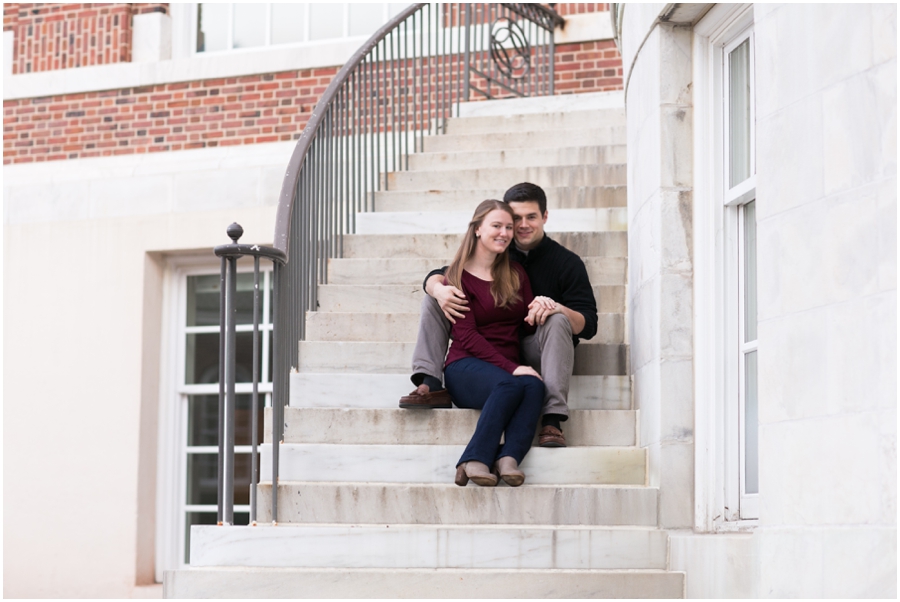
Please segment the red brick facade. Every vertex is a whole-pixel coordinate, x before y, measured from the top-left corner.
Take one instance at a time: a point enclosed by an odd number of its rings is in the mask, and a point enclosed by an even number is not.
[[[560,45],[556,47],[555,76],[555,94],[565,94],[617,90],[623,88],[623,70],[621,56],[613,40]]]
[[[216,79],[39,98],[4,101],[4,164],[103,156],[291,140],[298,138],[313,108],[338,69],[334,67],[221,79]],[[622,89],[623,80],[621,59],[613,41],[597,41],[556,46],[556,94],[581,93]],[[130,14],[167,9],[165,4],[99,5],[105,8],[84,8],[97,5],[19,5],[10,26],[18,32],[30,26],[67,30],[66,14],[84,15],[86,10],[95,12],[95,22],[119,16],[119,27],[108,32],[111,38],[127,30],[130,36]],[[34,71],[63,60],[54,50],[61,48],[53,38],[40,48],[53,48],[52,56],[30,54]],[[80,7],[46,12],[43,22],[27,14],[30,6]],[[557,9],[570,15],[581,6],[557,5]],[[98,57],[100,52],[89,48],[84,60]],[[36,53],[37,43],[23,44],[27,52]],[[117,52],[120,60],[128,45],[120,42]],[[104,64],[115,46],[104,48]],[[4,28],[9,16],[5,5]],[[70,63],[73,57],[67,53],[65,60]],[[17,34],[16,43],[23,39]]]
[[[609,3],[561,3],[555,5],[554,8],[558,14],[564,16],[568,15],[607,11],[609,10]]]
[[[12,30],[15,34],[13,68],[13,74],[28,73],[131,61],[131,15],[152,12],[168,12],[168,3],[104,4],[88,4],[6,3],[4,7],[4,31]]]

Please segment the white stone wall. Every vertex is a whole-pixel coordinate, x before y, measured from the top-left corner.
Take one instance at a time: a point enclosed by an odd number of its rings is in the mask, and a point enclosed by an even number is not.
[[[147,593],[134,584],[153,582],[158,401],[161,357],[164,353],[163,290],[167,255],[196,252],[213,260],[212,246],[229,242],[224,229],[234,220],[245,227],[244,241],[264,243],[273,237],[275,206],[293,142],[9,166],[3,167],[4,227],[4,485],[4,594],[11,597],[130,597]]]
[[[666,528],[686,528],[692,525],[693,479],[692,261],[691,136],[692,111],[690,86],[691,68],[690,29],[665,24],[655,27],[646,35],[663,5],[628,5],[624,16],[623,49],[625,73],[630,76],[626,97],[628,142],[629,289],[629,331],[635,407],[641,411],[640,444],[648,448],[650,456],[650,484],[660,489],[659,525]]]
[[[669,569],[686,571],[688,597],[895,597],[897,593],[896,514],[896,370],[896,228],[896,5],[783,5],[755,5],[757,176],[759,289],[760,521],[746,533],[671,531]],[[627,87],[629,218],[629,322],[636,404],[641,410],[641,440],[651,451],[651,483],[660,487],[660,527],[687,527],[694,517],[690,502],[693,475],[691,429],[695,422],[691,370],[693,328],[690,322],[693,265],[716,261],[691,257],[691,162],[693,158],[691,115],[690,32],[655,21],[664,5],[626,5],[622,38]]]
[[[896,131],[896,5],[761,5],[755,5],[758,199],[760,444],[760,595],[779,597],[841,597],[896,596],[896,404],[897,400],[896,309]]]

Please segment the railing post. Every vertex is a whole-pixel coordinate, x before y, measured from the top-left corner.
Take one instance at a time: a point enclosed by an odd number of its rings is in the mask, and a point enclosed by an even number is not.
[[[554,30],[550,30],[549,35],[549,95],[554,96],[555,76],[555,35]]]
[[[277,524],[277,497],[281,430],[280,425],[284,423],[278,406],[283,407],[289,380],[290,361],[287,356],[285,343],[281,339],[282,333],[286,332],[290,333],[294,331],[285,324],[279,329],[273,328],[272,334],[275,366],[278,372],[273,372],[272,419],[271,439],[272,443],[272,464],[271,507],[272,523]],[[282,288],[286,283],[282,280],[288,276],[283,272],[283,267],[276,263],[273,269],[274,278],[273,295],[273,306],[278,323],[273,320],[273,324],[282,324],[282,320],[289,323],[294,319],[288,317],[289,310],[282,305],[286,303]]]
[[[226,274],[225,318],[225,384],[226,388],[224,420],[224,454],[222,458],[223,470],[223,494],[224,502],[222,524],[227,525],[234,525],[233,507],[234,489],[234,480],[235,412],[236,348],[236,301],[237,257],[227,257],[228,267]],[[235,244],[243,233],[242,227],[233,223],[226,231]]]
[[[223,459],[224,455],[225,393],[225,348],[224,344],[225,336],[225,315],[227,259],[221,257],[219,319],[220,330],[219,353],[219,366],[218,373],[219,387],[218,410],[218,430],[217,479],[217,525],[223,525],[224,477],[224,464]]]
[[[253,352],[252,359],[253,385],[251,405],[251,470],[250,493],[250,515],[249,520],[250,524],[255,524],[257,515],[257,493],[258,471],[257,465],[258,453],[258,413],[259,403],[258,394],[259,372],[259,257],[254,257],[254,284],[253,307]]]
[[[251,417],[250,422],[250,523],[256,525],[259,472],[257,465],[259,454],[260,311],[259,262],[261,257],[271,260],[274,266],[272,347],[273,351],[272,398],[272,495],[273,522],[277,520],[278,459],[279,445],[283,438],[283,408],[287,394],[290,364],[291,360],[286,348],[288,338],[299,339],[294,332],[294,322],[291,317],[291,308],[298,305],[291,300],[289,276],[282,271],[288,257],[284,250],[269,247],[237,244],[244,231],[235,223],[226,229],[233,244],[217,246],[214,253],[222,258],[220,302],[219,408],[218,475],[218,525],[234,525],[236,394],[236,376],[237,260],[244,256],[252,256],[254,260]]]
[[[465,70],[464,93],[465,100],[469,102],[470,96],[470,57],[471,27],[471,4],[465,4],[465,45],[464,54]]]

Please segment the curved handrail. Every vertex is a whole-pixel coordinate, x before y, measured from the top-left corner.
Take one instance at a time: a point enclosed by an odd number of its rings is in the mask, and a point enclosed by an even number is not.
[[[365,59],[371,50],[377,46],[391,32],[428,3],[417,3],[411,5],[396,15],[374,33],[354,54],[336,74],[315,106],[293,151],[287,167],[279,197],[273,246],[287,255],[289,251],[291,215],[293,208],[294,192],[303,162],[320,127],[327,109],[335,99],[340,89],[347,81],[350,75]],[[513,12],[531,21],[552,32],[555,27],[564,26],[565,20],[554,11],[539,4],[522,3],[520,4],[502,4]]]
[[[370,51],[401,23],[428,3],[417,3],[408,7],[396,15],[374,33],[353,55],[334,77],[316,105],[295,147],[288,165],[279,197],[273,246],[288,255],[289,241],[294,192],[303,162],[320,127],[327,109],[334,100],[339,90],[345,83],[349,76],[366,57]]]

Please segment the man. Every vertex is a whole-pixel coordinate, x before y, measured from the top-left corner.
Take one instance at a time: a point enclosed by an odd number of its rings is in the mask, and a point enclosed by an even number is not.
[[[595,335],[598,321],[596,303],[584,263],[578,256],[551,239],[543,232],[548,216],[545,193],[539,186],[529,183],[520,183],[507,190],[503,200],[509,204],[515,214],[514,233],[515,241],[510,250],[510,257],[524,266],[536,298],[529,306],[529,317],[538,324],[537,332],[522,341],[522,353],[524,360],[542,375],[546,390],[538,444],[544,447],[563,447],[567,444],[560,424],[568,419],[567,395],[574,364],[574,349],[580,339],[589,339]],[[423,286],[427,294],[423,301],[417,342],[414,352],[412,381],[418,388],[400,400],[400,408],[451,408],[451,398],[442,383],[443,364],[449,341],[450,326],[468,310],[465,294],[455,287],[442,284],[445,267],[429,273]]]

